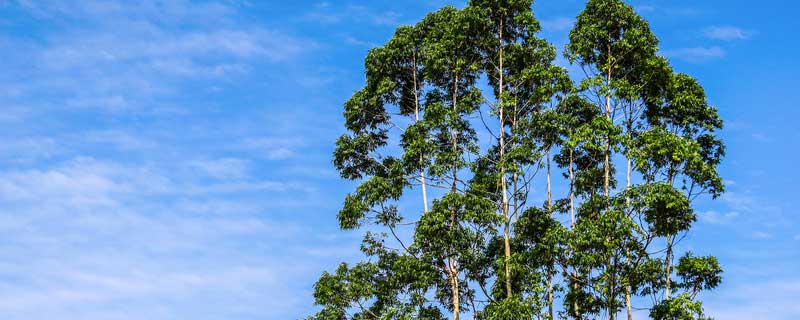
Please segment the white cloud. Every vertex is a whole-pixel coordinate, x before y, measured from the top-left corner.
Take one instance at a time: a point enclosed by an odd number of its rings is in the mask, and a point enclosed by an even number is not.
[[[554,32],[568,30],[574,25],[574,19],[565,17],[553,19],[545,19],[540,21],[541,27],[542,25],[543,30],[548,31]]]
[[[308,226],[285,223],[265,212],[265,202],[283,202],[284,192],[291,192],[308,201],[308,186],[293,182],[245,181],[206,185],[167,166],[126,165],[84,157],[39,169],[0,169],[0,211],[14,213],[0,216],[0,255],[10,258],[0,262],[0,313],[7,319],[130,319],[217,318],[204,312],[217,307],[248,318],[262,316],[284,318],[295,316],[307,300],[295,297],[265,304],[271,292],[298,292],[298,283],[308,283],[319,270],[281,264],[279,259],[317,259],[313,257],[293,256],[281,243],[292,243],[297,236],[316,237]],[[205,168],[224,176],[229,173],[215,171],[221,166],[238,161],[224,158],[207,162]],[[314,250],[297,241],[296,254],[305,254]],[[248,192],[256,192],[258,197],[242,197]],[[340,250],[336,243],[330,243],[330,250]],[[327,244],[315,249],[326,251]]]
[[[725,57],[726,53],[724,49],[718,46],[714,46],[710,47],[701,47],[683,48],[671,50],[668,50],[664,52],[666,56],[683,60],[688,62],[697,63],[703,62],[714,59]]]
[[[651,5],[639,5],[641,6],[636,6],[634,9],[639,12],[652,12],[656,10],[656,7]]]
[[[760,142],[771,142],[771,140],[766,134],[762,133],[754,133],[750,136],[754,139]]]
[[[196,168],[210,176],[217,179],[239,179],[244,178],[247,176],[249,168],[249,162],[243,159],[231,158],[224,158],[220,159],[195,161],[191,163],[191,166]]]
[[[372,48],[377,47],[378,45],[374,43],[362,40],[350,35],[348,35],[344,37],[344,42],[352,45],[361,47]]]
[[[365,6],[357,5],[335,6],[328,2],[324,2],[314,5],[312,11],[307,13],[303,18],[304,21],[326,24],[334,24],[341,23],[345,21],[350,21],[380,26],[396,26],[402,23],[400,20],[402,16],[400,13],[392,11],[375,11]]]
[[[701,220],[711,224],[719,224],[728,223],[735,219],[735,218],[739,217],[739,213],[735,211],[725,212],[727,213],[721,213],[713,210],[711,211],[707,211],[699,213]]]
[[[769,319],[774,320],[787,320],[800,318],[800,306],[796,302],[796,297],[800,296],[800,280],[795,277],[778,280],[753,279],[747,282],[741,282],[732,287],[725,287],[704,297],[704,305],[708,315],[716,319],[735,320]],[[764,306],[775,306],[770,308]]]
[[[753,33],[737,27],[727,26],[715,26],[708,28],[704,31],[704,35],[708,38],[712,39],[728,41],[737,40],[742,40],[749,39]]]
[[[185,82],[216,81],[242,76],[264,64],[289,64],[318,47],[315,41],[276,29],[245,21],[236,6],[216,3],[198,4],[180,0],[165,2],[148,1],[134,2],[88,0],[79,2],[54,0],[46,2],[22,2],[21,6],[45,25],[68,25],[68,28],[54,28],[36,41],[17,40],[0,42],[0,49],[21,52],[20,56],[25,57],[20,63],[12,63],[28,81],[22,86],[5,86],[8,94],[17,99],[23,99],[46,92],[48,97],[56,97],[58,106],[87,107],[114,110],[149,107],[153,108],[178,92]]]
[[[767,239],[771,239],[774,237],[773,234],[767,232],[761,231],[757,231],[752,233],[752,237],[756,239],[764,240]]]
[[[296,156],[296,152],[292,150],[302,146],[305,144],[302,140],[290,138],[248,138],[233,147],[236,150],[243,150],[261,155],[268,160],[285,160]]]

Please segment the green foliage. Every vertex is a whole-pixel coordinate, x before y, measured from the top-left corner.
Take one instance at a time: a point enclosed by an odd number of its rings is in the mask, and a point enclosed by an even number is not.
[[[575,25],[570,33],[570,42],[567,46],[566,56],[573,62],[578,62],[585,65],[596,65],[603,74],[626,74],[635,69],[637,65],[648,61],[657,51],[658,39],[652,34],[646,21],[636,14],[632,7],[620,0],[590,0],[577,19]]]
[[[632,202],[632,207],[638,212],[642,213],[646,222],[650,225],[650,229],[656,236],[663,236],[675,234],[689,229],[692,223],[696,221],[696,216],[690,206],[689,200],[683,193],[666,183],[660,182],[646,184],[632,188],[626,195],[628,199]]]
[[[703,314],[702,303],[693,301],[686,293],[672,299],[667,299],[656,305],[650,310],[650,317],[654,320],[714,320],[711,318],[707,317]]]
[[[696,257],[688,252],[680,258],[676,270],[677,275],[682,279],[681,287],[690,290],[693,298],[700,290],[710,290],[715,288],[720,284],[722,280],[721,276],[722,270],[716,258],[712,256],[704,257]]]
[[[652,319],[705,319],[697,294],[720,285],[722,269],[715,257],[682,256],[676,265],[673,258],[677,236],[689,232],[696,218],[691,201],[704,193],[716,198],[725,190],[717,170],[726,148],[716,134],[723,126],[716,108],[709,105],[703,87],[691,76],[674,72],[668,60],[658,55],[658,41],[645,20],[621,0],[589,0],[577,19],[564,54],[588,72],[576,86],[564,68],[555,64],[557,49],[536,35],[540,28],[531,8],[532,0],[471,0],[465,8],[446,7],[431,13],[415,25],[399,27],[387,43],[370,51],[365,60],[366,83],[343,105],[346,133],[337,140],[332,162],[343,178],[358,184],[345,198],[338,216],[341,229],[365,229],[361,250],[367,259],[354,265],[342,264],[332,273],[323,273],[313,289],[320,311],[309,319],[446,319],[467,312],[477,319],[593,319],[623,311],[629,298],[650,296]],[[546,173],[546,185],[539,184]]]

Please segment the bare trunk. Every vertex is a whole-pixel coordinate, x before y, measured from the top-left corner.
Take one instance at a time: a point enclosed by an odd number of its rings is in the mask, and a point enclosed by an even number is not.
[[[547,299],[548,303],[548,310],[549,320],[554,320],[554,308],[553,301],[554,303],[553,281],[553,275],[551,270],[548,270],[548,295]]]
[[[548,271],[547,289],[548,297],[548,314],[550,320],[554,320],[554,298],[553,277],[554,261],[551,261]],[[546,152],[547,162],[547,177],[546,175],[547,183],[547,193],[548,209],[548,213],[552,216],[553,212],[552,207],[552,196],[551,173],[551,166],[550,147],[548,147]]]
[[[625,300],[626,298],[626,303],[627,319],[629,320],[633,320],[632,310],[631,301],[630,287],[629,285],[626,289],[626,295]]]
[[[667,245],[667,249],[665,261],[665,295],[665,299],[671,299],[671,269],[672,257],[673,243],[674,239],[672,234],[667,234],[666,239]],[[671,163],[668,173],[668,181],[669,185],[673,185],[673,167]]]
[[[608,272],[611,276],[610,275],[609,290],[609,294],[607,307],[607,311],[609,316],[609,320],[613,320],[616,318],[616,314],[614,304],[616,301],[616,278],[614,273],[616,266],[616,258],[609,258],[607,262],[608,263],[608,267],[612,272]],[[612,260],[615,262],[612,265]]]
[[[609,144],[606,149],[605,155],[604,166],[604,193],[606,197],[610,197],[609,183],[610,185],[610,155],[609,157],[610,149],[610,142],[608,142]]]
[[[511,273],[510,226],[509,205],[506,174],[505,169],[505,133],[504,129],[505,125],[503,96],[504,90],[504,75],[503,38],[503,22],[501,18],[498,38],[499,42],[499,84],[498,90],[499,94],[498,99],[498,111],[500,126],[499,146],[500,152],[500,157],[499,161],[500,165],[501,189],[502,195],[502,212],[505,220],[504,231],[505,278],[505,282],[507,299],[512,296]]]
[[[453,271],[450,276],[450,280],[452,293],[452,299],[453,313],[452,320],[459,320],[460,310],[460,305],[459,284],[458,273],[455,271]]]
[[[625,289],[625,300],[626,304],[627,320],[633,320],[631,298],[631,292],[632,288],[628,282]],[[632,183],[631,178],[632,165],[630,157],[627,157],[627,164],[626,187],[630,188]],[[629,266],[629,257],[626,257],[627,261],[626,262],[626,266]],[[629,199],[626,199],[626,202],[630,203]],[[630,130],[630,124],[629,127]]]
[[[574,173],[574,167],[573,150],[569,150],[569,167],[570,191],[569,195],[570,201],[570,206],[571,226],[570,224],[571,229],[575,229],[575,213],[574,196],[575,198],[574,185],[575,180]]]
[[[571,220],[570,229],[574,232],[576,222],[575,219],[575,211],[574,196],[575,198],[574,185],[575,180],[574,173],[574,161],[573,150],[569,150],[569,167],[570,189],[569,197],[570,199],[570,212]],[[581,317],[580,312],[580,308],[577,302],[574,302],[573,306],[578,319],[582,318]],[[573,266],[573,281],[577,281],[578,277],[578,273],[577,268]],[[573,290],[579,289],[577,283],[573,283]]]
[[[608,92],[606,95],[606,99],[605,112],[608,119],[609,120],[613,121],[612,117],[611,100],[611,90],[612,68],[610,58],[611,60],[611,48],[612,47],[608,46],[608,57],[609,59],[607,69],[607,81],[606,83]],[[607,140],[606,153],[605,151],[604,174],[604,190],[606,197],[610,196],[609,186],[610,184],[610,160],[611,140],[609,135]]]
[[[551,165],[550,148],[548,148],[546,152],[547,161],[546,163],[547,177],[546,175],[547,190],[548,212],[551,216],[552,214],[552,199],[551,176]]]
[[[450,279],[452,294],[451,302],[453,310],[453,320],[458,320],[460,312],[460,298],[459,291],[458,266],[457,262],[449,258],[448,274]],[[457,73],[454,78],[453,92],[453,96],[452,98],[454,115],[457,114],[458,82],[459,82],[459,78]],[[451,188],[451,192],[456,193],[457,191],[457,184],[458,168],[457,161],[455,160],[452,166],[453,174],[453,179]],[[457,135],[454,127],[451,131],[453,150],[454,154],[458,152],[458,144]],[[458,223],[455,210],[451,214],[451,227],[456,228]]]
[[[665,299],[671,299],[671,271],[672,245],[672,240],[671,235],[667,234],[667,249],[665,265],[666,265],[665,284]]]
[[[412,52],[413,68],[413,74],[415,105],[415,123],[420,122],[420,114],[418,89],[417,70],[416,56],[416,52]],[[428,205],[425,172],[424,167],[420,173],[420,179],[423,202],[423,213],[428,213]],[[420,159],[420,163],[425,162],[423,157],[421,154]]]

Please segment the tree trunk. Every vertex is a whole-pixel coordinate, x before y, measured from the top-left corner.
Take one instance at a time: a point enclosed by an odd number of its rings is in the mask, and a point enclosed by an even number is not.
[[[459,320],[460,310],[460,304],[459,283],[458,274],[456,270],[452,270],[450,275],[450,279],[452,294],[452,303],[453,313],[452,320]]]
[[[611,48],[609,44],[608,49],[608,57],[607,76],[606,83],[608,92],[606,95],[606,99],[605,112],[608,120],[613,121],[612,115],[611,102],[611,85],[612,75],[611,52]],[[606,150],[605,154],[604,169],[604,191],[606,197],[610,196],[610,159],[611,141],[610,136],[608,136]]]
[[[575,208],[574,199],[575,195],[574,188],[575,179],[574,174],[574,158],[573,151],[574,150],[570,149],[569,154],[569,168],[570,190],[569,194],[570,202],[570,213],[571,219],[570,230],[574,232],[576,222],[575,219]],[[573,284],[573,290],[578,290],[578,283],[577,285],[578,273],[577,268],[573,265],[573,275],[572,273],[574,283]],[[580,308],[577,302],[574,302],[573,306],[576,315],[576,319],[581,319]]]
[[[412,52],[413,70],[413,76],[415,104],[415,123],[418,123],[420,120],[420,114],[418,89],[417,70],[416,55],[416,51]],[[420,177],[421,189],[423,201],[423,213],[428,213],[428,205],[425,172],[423,168],[420,173]],[[420,159],[420,163],[425,162],[423,157],[421,154]]]
[[[666,237],[667,249],[665,261],[665,300],[671,299],[671,269],[672,257],[673,243],[674,239],[672,234],[667,234]],[[668,175],[668,183],[671,187],[673,184],[673,166],[674,165],[670,164]],[[667,217],[667,223],[669,220]]]
[[[665,299],[667,300],[671,299],[671,270],[672,244],[672,240],[671,235],[667,234],[667,249],[665,265],[666,265],[665,284]]]
[[[452,294],[451,301],[453,309],[453,320],[458,320],[460,311],[459,281],[458,276],[458,263],[449,258],[448,257],[449,263],[448,269],[448,274],[450,278]],[[457,109],[458,87],[459,77],[457,73],[454,77],[453,91],[453,95],[452,99],[454,116],[457,114]],[[458,169],[457,160],[454,160],[452,169],[453,171],[453,177],[451,189],[451,192],[456,193],[457,191],[457,183]],[[458,153],[458,144],[457,135],[455,129],[451,127],[451,132],[453,148],[453,153]],[[456,213],[454,210],[451,214],[451,228],[457,228],[458,224]]]
[[[553,277],[554,261],[550,261],[550,264],[548,270],[548,286],[547,290],[548,296],[548,314],[550,320],[554,320],[554,305],[553,307],[554,300]],[[551,166],[550,147],[548,147],[546,152],[547,162],[547,190],[548,212],[551,217],[553,213],[552,206],[552,196],[551,173]]]
[[[505,127],[503,95],[504,91],[504,77],[503,36],[503,22],[501,18],[499,24],[500,25],[498,37],[499,43],[499,78],[498,89],[499,93],[498,98],[498,111],[500,126],[499,146],[500,152],[500,171],[502,199],[501,209],[505,220],[504,233],[505,276],[506,297],[510,299],[512,295],[511,274],[510,225],[509,202],[507,192],[507,182],[505,168],[505,133],[504,129]]]
[[[630,278],[628,284],[626,284],[625,293],[626,310],[627,314],[627,320],[633,320],[631,298],[631,291],[632,289],[630,283]],[[626,183],[626,187],[629,188],[632,186],[631,178],[632,165],[630,157],[627,157],[627,166]],[[629,267],[629,257],[626,257],[626,267]],[[628,206],[630,203],[629,199],[626,199]],[[629,126],[629,132],[630,130],[630,124]]]
[[[548,310],[549,320],[554,320],[554,308],[553,301],[554,303],[553,281],[553,274],[552,270],[548,270],[548,295],[547,299],[548,303]]]

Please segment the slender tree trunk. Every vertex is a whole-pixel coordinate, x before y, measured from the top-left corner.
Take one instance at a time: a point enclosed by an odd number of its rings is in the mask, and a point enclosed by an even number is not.
[[[570,210],[571,222],[570,226],[572,230],[574,230],[576,221],[575,220],[575,207],[574,200],[575,196],[574,187],[575,182],[574,171],[574,159],[573,150],[569,150],[569,167],[570,191],[569,197],[570,199]]]
[[[609,289],[609,296],[607,299],[607,311],[609,316],[609,320],[615,320],[616,316],[614,305],[616,301],[616,289],[615,291],[616,283],[616,275],[615,273],[616,265],[614,262],[612,265],[612,259],[614,258],[609,257],[607,262],[608,264],[608,268],[607,272],[610,274]]]
[[[457,271],[453,270],[450,278],[452,294],[452,299],[453,313],[452,320],[459,320],[460,310],[460,302],[459,285],[459,281]]]
[[[550,320],[554,320],[554,298],[553,277],[554,261],[550,261],[550,264],[548,269],[547,290],[548,314]],[[548,147],[546,152],[547,162],[547,178],[547,190],[548,212],[551,218],[553,214],[552,205],[552,198],[551,175],[551,166],[550,147]]]
[[[417,71],[416,55],[416,51],[412,52],[413,70],[413,76],[415,104],[415,123],[418,123],[420,120],[420,108],[418,88]],[[420,174],[420,179],[423,202],[423,213],[428,213],[428,206],[426,182],[425,172],[423,168]],[[424,162],[424,156],[420,155],[420,163]]]
[[[460,312],[460,301],[458,271],[458,263],[452,259],[450,259],[448,274],[450,278],[452,294],[451,300],[453,311],[453,320],[458,320]],[[457,113],[457,106],[459,75],[456,73],[454,80],[452,102],[453,100],[453,112],[455,116]],[[453,179],[451,189],[452,194],[457,192],[458,160],[454,159],[452,166],[453,174]],[[451,129],[453,149],[454,154],[458,154],[458,142],[455,128]],[[457,228],[458,223],[455,209],[451,214],[451,228]]]
[[[611,53],[611,48],[612,47],[608,46],[608,55],[609,59],[607,69],[607,82],[606,82],[608,93],[606,93],[606,99],[605,112],[608,120],[613,121],[612,117],[611,100],[611,84],[612,74]],[[610,196],[610,160],[611,140],[609,135],[607,142],[604,163],[604,190],[606,197]]]
[[[672,237],[668,233],[667,237],[667,250],[665,262],[666,268],[665,273],[666,271],[665,278],[665,300],[671,299],[671,271],[672,245]]]
[[[511,272],[510,225],[509,206],[507,182],[505,167],[505,126],[503,97],[504,91],[504,77],[503,34],[503,23],[501,18],[498,37],[499,45],[499,85],[498,90],[499,94],[497,98],[498,102],[498,111],[500,126],[499,146],[500,158],[499,160],[500,166],[501,190],[502,194],[502,212],[505,220],[504,231],[505,278],[506,298],[512,298]]]
[[[627,316],[627,320],[633,320],[631,298],[631,293],[632,289],[630,283],[630,278],[626,285],[625,292],[625,299]],[[626,186],[629,190],[632,184],[631,180],[632,164],[630,157],[628,155],[627,160]],[[626,256],[626,267],[629,267],[630,258]],[[630,203],[629,199],[626,199],[628,206]],[[631,126],[629,124],[629,132]]]
[[[569,151],[569,168],[570,190],[569,194],[570,202],[570,213],[571,219],[570,230],[574,232],[576,222],[575,219],[575,207],[574,200],[575,196],[574,187],[575,182],[574,171],[574,156],[573,151],[571,148]],[[578,277],[578,272],[577,267],[573,266],[573,290],[577,291],[578,287],[577,281]],[[575,309],[576,319],[581,319],[580,307],[576,301],[573,305],[574,311]]]
[[[553,302],[554,298],[553,289],[553,274],[552,270],[548,270],[548,277],[547,281],[548,287],[548,310],[549,320],[554,320],[554,309]]]
[[[667,249],[665,261],[665,300],[671,299],[671,269],[672,257],[673,243],[674,239],[672,234],[667,234],[666,237]],[[673,166],[674,165],[670,164],[668,175],[668,183],[671,187],[673,183]]]
[[[552,210],[552,199],[551,176],[551,165],[550,148],[548,147],[546,151],[547,162],[546,163],[547,177],[546,175],[547,182],[546,180],[547,186],[547,193],[548,209],[548,213],[552,216],[553,211]]]

